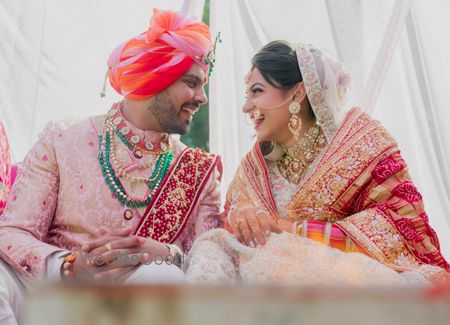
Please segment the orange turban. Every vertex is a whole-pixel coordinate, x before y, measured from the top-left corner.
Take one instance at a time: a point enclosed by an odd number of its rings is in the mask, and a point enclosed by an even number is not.
[[[198,64],[207,72],[209,67],[205,60],[212,48],[212,44],[208,26],[202,22],[185,17],[179,13],[154,9],[148,30],[134,38],[120,45],[113,51],[108,60],[108,77],[113,88],[120,94],[132,100],[142,100],[147,99],[162,91],[179,79],[190,68],[194,62]]]

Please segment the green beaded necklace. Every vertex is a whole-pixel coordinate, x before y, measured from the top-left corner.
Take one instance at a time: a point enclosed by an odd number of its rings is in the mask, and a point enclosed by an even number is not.
[[[105,122],[104,132],[99,137],[99,152],[98,156],[101,168],[105,181],[121,204],[132,208],[145,206],[149,205],[155,192],[156,192],[165,176],[166,176],[173,158],[173,154],[168,150],[159,156],[153,172],[149,178],[144,180],[149,189],[151,190],[149,196],[144,200],[134,200],[129,197],[115,173],[115,172],[111,165],[111,150],[114,133],[117,130],[108,118]],[[122,142],[130,149],[131,144],[129,144],[126,140],[119,136]]]

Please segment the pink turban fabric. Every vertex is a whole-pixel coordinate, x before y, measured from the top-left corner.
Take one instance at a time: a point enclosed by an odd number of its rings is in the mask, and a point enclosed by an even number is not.
[[[212,48],[209,27],[202,22],[185,17],[181,14],[176,12],[154,9],[148,30],[134,38],[120,45],[113,51],[108,60],[108,77],[113,88],[120,94],[127,98],[134,100],[145,100],[162,91],[172,84],[190,68],[194,62],[198,64],[207,72],[209,67],[205,60]]]

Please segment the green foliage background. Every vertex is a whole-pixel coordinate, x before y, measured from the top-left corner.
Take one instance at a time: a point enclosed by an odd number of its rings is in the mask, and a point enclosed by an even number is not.
[[[181,141],[188,146],[193,147],[198,147],[203,149],[209,152],[209,103],[201,106],[199,111],[195,114],[191,123],[191,128],[189,133],[181,137]],[[206,0],[202,19],[205,23],[209,25],[209,7],[210,1]],[[210,86],[206,85],[205,90],[208,97],[209,95],[209,87]],[[211,77],[215,76],[213,74]]]

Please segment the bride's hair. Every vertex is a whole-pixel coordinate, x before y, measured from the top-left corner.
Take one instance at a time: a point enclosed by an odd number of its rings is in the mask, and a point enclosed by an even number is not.
[[[252,62],[253,68],[256,67],[268,83],[275,87],[283,90],[287,90],[302,81],[302,76],[300,71],[296,53],[289,42],[279,40],[271,42],[266,45],[253,57]]]

